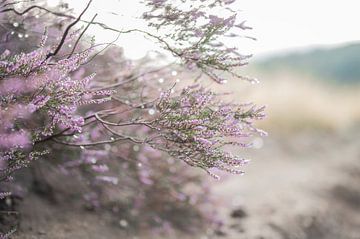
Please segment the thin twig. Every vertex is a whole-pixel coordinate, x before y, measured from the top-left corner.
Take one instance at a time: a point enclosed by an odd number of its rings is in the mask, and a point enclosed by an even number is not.
[[[93,0],[89,0],[89,1],[85,8],[74,22],[73,22],[66,28],[61,40],[59,44],[55,50],[47,55],[46,60],[53,56],[55,56],[60,50],[65,42],[67,36],[70,30],[74,25],[78,23],[85,12],[86,12],[90,5],[92,1]]]
[[[97,14],[94,15],[94,16],[83,31],[82,32],[78,38],[77,39],[71,52],[67,58],[69,59],[73,54],[74,53],[76,48],[79,43],[80,40],[84,34],[88,29],[91,24],[94,20],[96,18]]]
[[[13,8],[9,8],[1,10],[0,13],[9,12],[14,12],[16,14],[21,16],[30,11],[33,9],[38,9],[43,10],[56,16],[69,18],[74,19],[75,19],[75,17],[70,15],[58,12],[55,12],[48,9],[44,7],[36,5],[33,5],[21,12],[20,12]]]
[[[170,63],[157,69],[154,69],[147,72],[144,72],[140,74],[133,76],[125,78],[125,80],[118,82],[114,84],[97,89],[98,90],[104,90],[114,88],[133,81],[139,78],[148,74],[150,74],[158,72],[171,66],[174,63]]]
[[[115,46],[117,45],[115,44],[114,44],[119,38],[121,34],[119,33],[117,36],[112,42],[108,43],[99,44],[95,46],[93,46],[93,48],[97,46],[103,45],[107,45],[105,47],[95,54],[88,60],[84,63],[81,64],[81,66],[88,64],[90,62],[96,57],[108,48],[108,47],[116,45]]]

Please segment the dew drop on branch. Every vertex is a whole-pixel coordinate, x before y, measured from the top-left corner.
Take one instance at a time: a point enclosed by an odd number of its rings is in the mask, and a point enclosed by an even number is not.
[[[154,115],[155,114],[155,110],[153,109],[149,109],[148,113],[151,115]]]
[[[125,228],[126,227],[128,226],[128,222],[124,219],[121,219],[119,222],[120,226]]]
[[[133,148],[134,151],[137,152],[141,149],[140,148],[139,145],[134,145]]]

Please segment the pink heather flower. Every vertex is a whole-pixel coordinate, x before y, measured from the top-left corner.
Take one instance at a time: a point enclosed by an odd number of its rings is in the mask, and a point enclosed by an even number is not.
[[[10,196],[12,195],[11,192],[0,192],[0,200]]]
[[[117,185],[118,183],[118,179],[117,177],[105,176],[96,176],[96,179],[99,181],[110,183],[114,185]]]
[[[3,52],[2,54],[1,52],[0,59],[1,60],[2,60],[9,56],[11,52],[7,49],[6,48]],[[3,64],[6,64],[4,61]]]
[[[215,168],[235,174],[243,174],[243,171],[233,167],[246,165],[247,161],[229,153],[224,150],[224,146],[231,145],[241,147],[249,147],[250,145],[239,141],[256,133],[262,135],[262,131],[253,127],[253,121],[262,119],[264,115],[263,111],[265,107],[256,107],[252,105],[241,105],[220,103],[216,94],[197,85],[185,88],[178,97],[173,97],[171,94],[163,93],[157,105],[157,109],[160,114],[159,118],[154,121],[154,127],[160,128],[161,136],[158,148],[167,152],[172,156],[184,161],[189,165],[202,168],[207,171],[210,175],[216,178],[208,169]]]
[[[82,131],[82,127],[84,124],[84,118],[79,116],[75,118],[74,118],[72,122],[73,124],[69,127],[76,132],[80,132]]]
[[[0,93],[2,96],[11,95],[17,95],[31,91],[32,89],[24,79],[16,77],[17,78],[13,77],[15,78],[3,79],[1,80],[0,85]]]
[[[213,144],[211,141],[203,138],[194,137],[194,140],[201,144],[203,146],[207,148],[210,148]]]
[[[144,170],[141,170],[142,173],[139,174],[139,178],[140,182],[146,185],[152,185],[154,183],[153,180],[152,181],[147,173],[146,174]]]
[[[29,108],[31,112],[34,112],[39,109],[45,106],[45,104],[49,101],[51,97],[50,96],[38,95],[40,96],[36,96],[33,101],[29,103]]]
[[[9,134],[4,135],[4,134],[0,135],[0,148],[5,149],[9,149],[17,147],[23,148],[28,146],[31,145],[31,141],[30,134],[26,132],[22,131],[23,132],[16,132]]]
[[[214,15],[210,15],[209,17],[210,21],[209,23],[212,25],[218,25],[223,24],[224,19],[218,17]]]
[[[103,173],[109,171],[109,169],[107,165],[103,164],[101,165],[92,165],[92,167],[91,167],[94,172],[99,173]]]
[[[196,20],[201,17],[205,16],[205,12],[197,10],[194,10],[190,11],[190,14],[191,18],[193,21]],[[198,30],[200,29],[195,29]]]

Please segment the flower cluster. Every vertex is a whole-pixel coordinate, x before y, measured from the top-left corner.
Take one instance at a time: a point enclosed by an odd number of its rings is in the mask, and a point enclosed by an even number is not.
[[[208,170],[214,168],[236,174],[243,174],[243,171],[237,168],[246,164],[248,160],[236,156],[224,150],[227,145],[231,145],[250,148],[251,144],[246,143],[245,139],[256,133],[263,134],[266,133],[254,127],[253,122],[264,118],[263,107],[257,107],[251,104],[229,104],[221,102],[216,94],[197,85],[193,85],[184,89],[178,97],[171,97],[169,92],[163,93],[157,105],[159,116],[154,122],[154,126],[161,130],[161,136],[158,143],[155,147],[167,151],[170,155],[180,159],[192,166],[203,168],[213,176],[218,177]]]
[[[237,47],[228,46],[224,44],[226,38],[230,38],[242,36],[242,31],[252,28],[246,26],[244,21],[238,22],[236,13],[228,8],[224,8],[223,5],[228,5],[234,2],[221,0],[213,1],[205,1],[199,0],[191,1],[191,4],[181,0],[172,1],[146,0],[147,4],[151,9],[143,15],[148,22],[149,26],[154,27],[160,32],[163,32],[160,42],[164,44],[165,49],[169,50],[176,57],[180,58],[185,65],[191,70],[197,68],[214,80],[219,83],[225,83],[226,79],[220,76],[220,72],[227,72],[231,76],[249,81],[257,84],[257,80],[239,75],[236,71],[237,68],[246,64],[251,55],[239,54]],[[247,36],[243,36],[249,38],[253,39]]]
[[[203,225],[210,225],[216,220],[213,209],[207,207],[212,202],[209,188],[206,181],[184,164],[149,146],[141,146],[131,143],[116,145],[111,148],[105,149],[106,154],[94,159],[94,153],[89,150],[85,150],[85,155],[91,156],[86,159],[82,157],[80,158],[87,161],[87,173],[93,171],[93,175],[99,175],[92,170],[95,165],[100,168],[106,168],[106,176],[88,177],[90,188],[84,196],[90,207],[95,208],[109,208],[113,212],[113,216],[118,219],[122,228],[126,230],[141,229],[150,229],[155,235],[159,233],[170,233],[174,230],[179,229],[186,232],[198,232],[204,230]],[[74,167],[75,173],[79,170]],[[74,161],[69,161],[68,166]],[[191,185],[191,189],[186,188]]]
[[[1,98],[0,107],[1,124],[0,131],[0,146],[1,150],[0,159],[0,171],[1,181],[7,178],[13,171],[26,166],[31,160],[30,154],[35,144],[54,134],[56,129],[65,130],[69,133],[74,132],[80,132],[84,123],[84,118],[76,113],[76,111],[80,105],[102,103],[108,100],[112,91],[94,91],[89,88],[89,82],[94,78],[95,74],[92,74],[84,78],[76,79],[72,78],[70,74],[86,61],[91,51],[91,48],[82,52],[74,54],[65,59],[51,61],[48,57],[51,48],[41,47],[28,53],[23,53],[12,55],[9,51],[5,50],[1,57],[0,68],[0,94]]]

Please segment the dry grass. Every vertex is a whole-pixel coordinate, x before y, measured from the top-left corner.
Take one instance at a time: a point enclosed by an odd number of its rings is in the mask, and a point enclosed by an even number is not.
[[[290,132],[307,129],[339,131],[349,129],[360,125],[360,86],[344,86],[327,83],[312,79],[308,77],[303,77],[288,73],[280,72],[276,74],[261,76],[261,73],[252,73],[252,75],[257,75],[261,80],[261,84],[252,85],[242,82],[235,83],[235,81],[230,82],[227,88],[234,91],[239,100],[250,100],[260,104],[267,105],[268,118],[264,122],[260,123],[261,127],[279,132]]]

